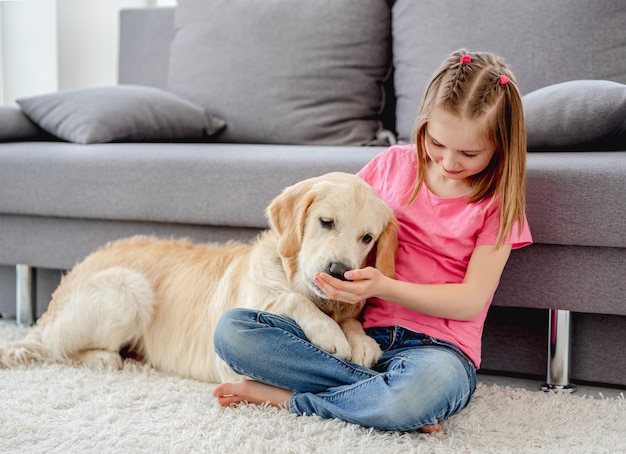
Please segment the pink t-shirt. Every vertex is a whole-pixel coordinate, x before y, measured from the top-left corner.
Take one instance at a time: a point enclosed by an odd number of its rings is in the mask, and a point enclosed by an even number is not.
[[[377,156],[357,174],[375,189],[394,211],[399,223],[399,250],[396,262],[396,279],[409,282],[425,284],[438,283],[459,283],[463,281],[470,258],[477,245],[495,244],[499,222],[499,207],[495,202],[488,207],[488,200],[467,204],[465,196],[446,198],[436,196],[424,185],[417,198],[409,207],[405,206],[413,189],[418,164],[414,145],[391,147]],[[483,311],[473,320],[465,321],[446,319],[424,315],[391,302],[375,298],[370,300],[363,315],[365,328],[396,325],[455,344],[470,357],[478,369],[481,358],[481,339],[485,317],[493,297],[493,292]],[[531,244],[532,240],[527,221],[520,235],[515,225],[506,242],[515,249]]]

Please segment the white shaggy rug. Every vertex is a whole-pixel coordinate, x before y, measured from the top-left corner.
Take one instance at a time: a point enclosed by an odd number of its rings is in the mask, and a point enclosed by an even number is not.
[[[561,453],[607,453],[626,452],[626,404],[623,393],[618,399],[591,398],[579,395],[545,393],[480,384],[470,405],[459,414],[442,423],[443,432],[432,435],[413,433],[406,434],[373,430],[333,420],[323,420],[317,417],[298,417],[283,410],[262,406],[246,405],[225,409],[220,408],[211,396],[212,385],[161,373],[128,359],[122,371],[95,371],[76,366],[40,365],[12,370],[0,369],[0,453],[314,453]],[[0,345],[23,336],[25,332],[7,321],[0,321]]]

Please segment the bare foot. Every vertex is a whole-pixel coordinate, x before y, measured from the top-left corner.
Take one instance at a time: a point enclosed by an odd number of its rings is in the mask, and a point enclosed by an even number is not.
[[[438,421],[436,424],[432,425],[425,426],[419,429],[418,430],[423,433],[433,433],[440,432],[441,430],[441,426]]]
[[[231,405],[244,402],[256,404],[260,404],[267,403],[273,406],[281,408],[288,408],[289,401],[294,392],[286,389],[270,386],[251,380],[244,380],[236,382],[219,384],[213,389],[212,394],[223,408]],[[441,431],[441,427],[438,421],[436,424],[422,427],[418,430],[423,433],[433,433]]]
[[[275,407],[288,408],[288,404],[293,392],[282,388],[275,387],[250,380],[242,380],[242,381],[230,383],[223,383],[218,385],[214,388],[212,393],[222,407],[227,407],[233,404],[244,402],[259,404],[267,403]]]

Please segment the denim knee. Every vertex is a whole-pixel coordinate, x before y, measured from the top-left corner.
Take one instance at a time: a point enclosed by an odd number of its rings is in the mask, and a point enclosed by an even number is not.
[[[214,336],[214,347],[217,354],[224,361],[231,366],[231,358],[235,357],[239,357],[249,351],[249,348],[243,348],[242,337],[246,331],[241,326],[255,319],[255,312],[247,309],[236,308],[226,311],[220,318],[215,329]]]

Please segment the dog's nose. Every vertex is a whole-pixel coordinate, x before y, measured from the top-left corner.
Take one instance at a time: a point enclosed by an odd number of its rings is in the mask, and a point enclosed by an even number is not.
[[[332,262],[329,267],[328,274],[338,279],[346,281],[347,280],[344,276],[345,272],[349,271],[352,269],[341,262]]]

